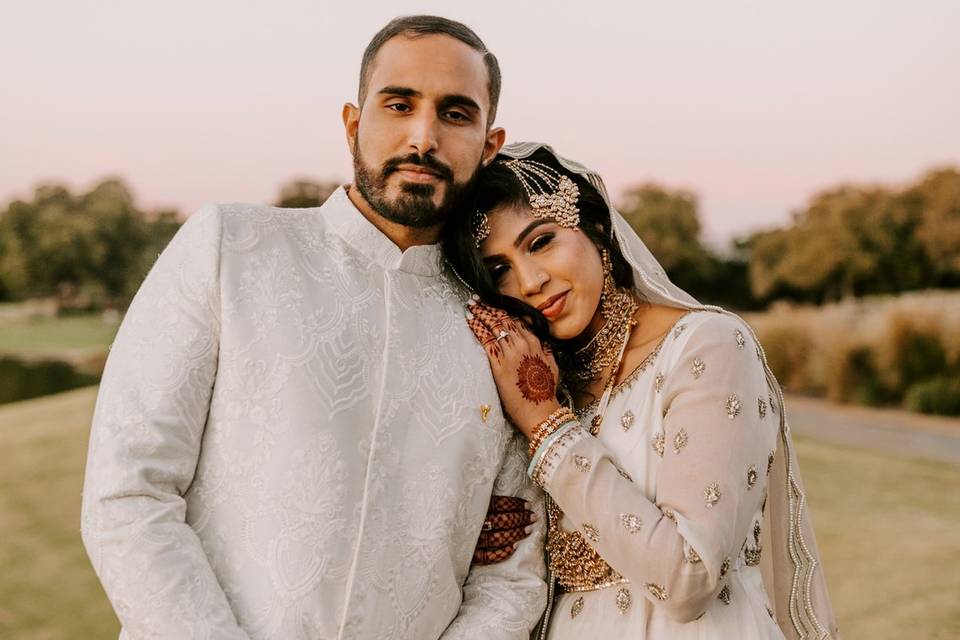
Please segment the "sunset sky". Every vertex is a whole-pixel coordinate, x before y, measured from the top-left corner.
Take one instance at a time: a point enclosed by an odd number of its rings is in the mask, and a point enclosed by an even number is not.
[[[500,60],[505,82],[498,119],[511,140],[546,140],[564,154],[601,171],[614,195],[633,183],[650,180],[696,192],[707,238],[716,245],[755,229],[781,225],[818,190],[845,181],[903,184],[933,167],[960,163],[960,3],[956,0],[749,2],[374,2],[175,0],[164,2],[101,0],[0,2],[0,201],[27,196],[36,182],[56,180],[80,189],[109,174],[125,177],[145,207],[173,206],[186,213],[209,201],[273,201],[281,183],[295,177],[349,180],[350,164],[339,115],[343,102],[355,100],[360,56],[370,37],[395,14],[433,13],[459,19],[474,28]]]

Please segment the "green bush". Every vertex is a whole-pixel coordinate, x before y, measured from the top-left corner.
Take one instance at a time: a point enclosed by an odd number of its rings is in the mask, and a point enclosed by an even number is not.
[[[833,370],[829,372],[828,397],[834,401],[849,402],[865,405],[876,406],[890,401],[891,393],[883,383],[877,369],[874,353],[869,346],[862,345],[850,348],[839,357]]]
[[[947,371],[947,359],[946,352],[938,334],[912,327],[905,318],[897,317],[891,323],[892,368],[896,378],[895,387],[897,392],[904,395],[914,384],[944,375]]]
[[[904,401],[904,406],[908,409],[930,414],[951,415],[960,415],[960,379],[943,376],[938,376],[912,385],[907,391]]]

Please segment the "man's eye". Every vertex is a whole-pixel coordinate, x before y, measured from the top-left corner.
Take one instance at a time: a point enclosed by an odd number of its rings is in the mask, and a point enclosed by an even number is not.
[[[457,111],[449,111],[444,115],[449,119],[458,122],[466,122],[470,120],[469,116],[461,112]]]
[[[539,236],[532,241],[530,245],[530,251],[536,251],[547,246],[551,242],[555,235],[551,233],[547,233]]]
[[[403,113],[409,111],[410,106],[403,103],[395,103],[387,105],[388,109]]]

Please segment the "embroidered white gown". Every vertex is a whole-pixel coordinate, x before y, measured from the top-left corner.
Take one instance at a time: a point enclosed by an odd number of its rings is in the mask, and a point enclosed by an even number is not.
[[[113,345],[99,393],[91,436],[83,501],[82,532],[87,551],[123,626],[122,638],[168,638],[199,640],[496,639],[525,640],[543,608],[545,593],[540,526],[508,562],[471,568],[471,557],[493,492],[535,498],[539,493],[527,479],[524,446],[503,416],[486,355],[464,322],[463,296],[444,272],[438,246],[416,246],[403,252],[371,224],[339,188],[320,209],[287,210],[247,205],[211,205],[190,217],[158,260],[132,303]]]
[[[760,573],[762,510],[765,500],[769,462],[776,445],[778,422],[755,344],[739,318],[708,311],[695,311],[682,317],[640,367],[615,389],[597,438],[585,429],[597,410],[596,404],[583,408],[580,425],[565,428],[544,443],[534,461],[534,479],[541,483],[564,512],[561,529],[579,534],[608,564],[608,587],[564,593],[555,599],[548,638],[562,640],[569,638],[724,639],[752,640],[784,638],[770,612]]]

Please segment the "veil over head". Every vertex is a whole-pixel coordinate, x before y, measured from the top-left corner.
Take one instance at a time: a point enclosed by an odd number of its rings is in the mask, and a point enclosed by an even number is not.
[[[768,490],[763,546],[767,549],[760,560],[763,579],[777,622],[788,640],[839,640],[839,635],[828,593],[790,431],[785,415],[783,392],[767,363],[764,351],[751,326],[750,331],[757,345],[771,394],[779,406],[779,438]],[[705,310],[734,315],[718,306],[701,304],[691,295],[671,282],[662,267],[633,229],[615,208],[599,175],[576,162],[560,157],[549,145],[533,142],[519,142],[504,146],[499,154],[512,158],[526,158],[540,149],[547,151],[566,169],[583,177],[600,193],[608,207],[611,219],[611,232],[633,271],[636,289],[650,302],[695,311]]]

